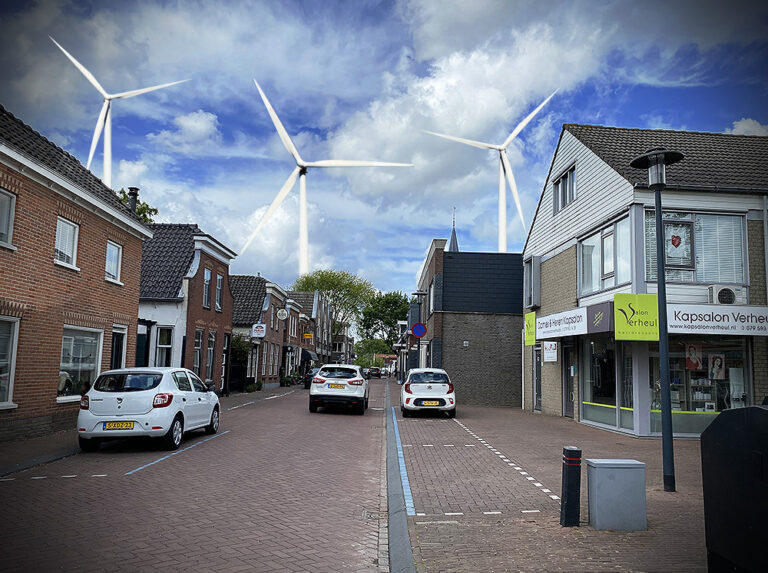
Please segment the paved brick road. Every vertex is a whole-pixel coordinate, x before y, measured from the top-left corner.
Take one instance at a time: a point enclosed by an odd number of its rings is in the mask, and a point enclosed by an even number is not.
[[[11,571],[48,571],[52,570],[113,571],[377,571],[386,545],[384,515],[387,503],[383,495],[384,417],[384,403],[384,382],[373,380],[371,408],[363,417],[340,411],[309,414],[305,389],[223,413],[221,432],[213,439],[201,433],[186,439],[178,453],[132,474],[124,475],[169,454],[145,444],[126,443],[111,445],[94,454],[81,454],[8,476],[1,482],[3,555],[0,569]]]
[[[459,406],[457,419],[430,417],[401,419],[399,410],[397,416],[416,515],[409,518],[412,546],[418,571],[706,571],[700,472],[699,441],[675,441],[678,493],[665,493],[661,484],[661,443],[657,440],[642,440],[593,429],[562,419],[508,409]],[[562,528],[559,524],[559,500],[560,490],[562,446],[581,446],[584,458],[633,458],[647,463],[648,532],[597,531],[587,525],[586,464],[582,476],[582,527]],[[398,406],[399,387],[392,385],[392,405]]]

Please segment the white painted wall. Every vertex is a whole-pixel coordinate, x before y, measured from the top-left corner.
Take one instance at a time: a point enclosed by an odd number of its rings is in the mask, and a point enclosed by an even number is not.
[[[172,366],[180,366],[183,338],[186,332],[186,297],[183,302],[139,302],[139,318],[156,322],[151,331],[150,347],[149,366],[155,366],[158,327],[173,327]]]

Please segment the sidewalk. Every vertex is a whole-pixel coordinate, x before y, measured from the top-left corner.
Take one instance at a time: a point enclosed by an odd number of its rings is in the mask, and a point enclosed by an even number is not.
[[[44,436],[0,443],[0,477],[79,453],[76,427],[70,430],[65,430]],[[260,401],[272,396],[293,390],[305,392],[303,384],[290,387],[279,387],[251,393],[233,393],[228,397],[220,395],[220,404],[223,413],[232,408],[250,402]],[[222,424],[224,428],[226,418],[222,415]]]

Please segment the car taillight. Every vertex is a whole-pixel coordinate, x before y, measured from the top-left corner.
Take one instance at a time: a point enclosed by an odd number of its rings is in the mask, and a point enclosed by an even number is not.
[[[407,393],[411,394],[412,392],[410,386],[411,386],[410,382],[409,382],[404,385],[404,391]]]
[[[173,394],[164,393],[159,394],[155,395],[153,402],[153,407],[158,408],[166,407],[170,405],[173,398]]]
[[[83,395],[80,401],[80,409],[83,410],[89,410],[89,399],[88,395]]]
[[[314,377],[312,381],[314,383],[321,383],[319,384],[325,383],[325,379],[323,379],[319,377]]]
[[[361,385],[363,384],[363,380],[361,379],[351,379],[353,380],[348,380],[348,382],[346,383],[353,385]]]
[[[454,392],[454,388],[453,384],[449,382],[448,385],[448,389],[446,393],[449,394]]]

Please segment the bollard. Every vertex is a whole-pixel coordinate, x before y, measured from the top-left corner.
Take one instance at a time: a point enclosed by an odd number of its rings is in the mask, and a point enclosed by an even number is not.
[[[566,527],[579,526],[580,514],[581,450],[575,447],[569,446],[563,448],[563,462],[560,525]]]

